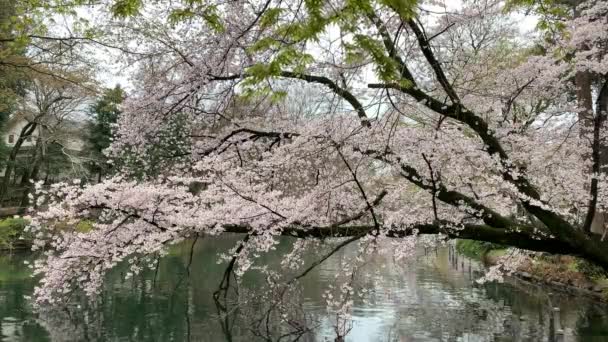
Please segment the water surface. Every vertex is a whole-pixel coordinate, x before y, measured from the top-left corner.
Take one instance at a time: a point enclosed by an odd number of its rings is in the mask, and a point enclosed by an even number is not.
[[[415,262],[406,263],[379,256],[368,257],[355,286],[370,288],[369,300],[356,299],[352,311],[353,319],[346,341],[608,341],[608,308],[586,298],[549,293],[551,289],[514,282],[479,285],[474,283],[483,267],[475,262],[454,254],[450,247],[429,251],[420,250]],[[35,284],[23,262],[34,257],[27,254],[0,257],[0,341],[257,341],[265,330],[253,322],[264,308],[263,284],[265,280],[257,273],[247,274],[233,301],[228,329],[219,315],[214,296],[227,264],[218,264],[217,253],[233,246],[239,237],[228,237],[199,239],[191,252],[191,241],[172,248],[168,256],[162,258],[157,269],[125,281],[126,267],[120,267],[110,274],[101,298],[97,302],[77,301],[68,310],[33,312],[27,300]],[[300,336],[300,341],[334,341],[335,316],[327,311],[323,292],[329,285],[338,284],[334,274],[343,267],[341,262],[357,254],[354,245],[339,252],[303,278],[300,292],[287,298],[300,315],[294,324],[310,327],[314,331]],[[278,246],[277,252],[264,257],[264,263],[277,264],[293,242],[287,239]],[[278,316],[273,316],[270,329],[275,339],[286,329]],[[295,340],[295,336],[284,336],[283,341]],[[557,317],[552,308],[560,308]]]

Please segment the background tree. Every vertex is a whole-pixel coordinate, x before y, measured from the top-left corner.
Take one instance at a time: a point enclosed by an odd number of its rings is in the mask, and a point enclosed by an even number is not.
[[[20,186],[17,190],[22,193],[20,203],[26,204],[28,194],[31,188],[31,181],[36,180],[47,155],[48,146],[52,144],[63,144],[73,137],[75,130],[65,131],[76,120],[83,120],[79,116],[90,96],[89,92],[72,82],[76,76],[68,75],[73,78],[69,81],[60,80],[55,77],[61,71],[55,71],[53,75],[44,76],[39,74],[32,78],[25,95],[20,101],[18,108],[10,120],[21,120],[26,123],[21,128],[8,156],[4,176],[0,185],[0,200],[7,199],[10,183],[17,183],[17,178],[21,176]],[[24,142],[35,140],[35,144],[25,162],[19,162],[21,152]],[[63,153],[69,156],[64,147]]]
[[[89,112],[93,119],[90,125],[90,134],[88,139],[91,146],[92,153],[90,165],[91,172],[97,175],[99,182],[103,176],[107,174],[109,170],[108,160],[102,152],[110,146],[112,139],[112,130],[117,121],[120,114],[119,105],[124,101],[125,93],[118,84],[115,88],[106,90],[100,98],[90,107]]]
[[[605,175],[608,162],[608,141],[601,136],[600,132],[605,124],[606,119],[604,113],[608,107],[608,69],[606,65],[605,55],[608,48],[602,34],[590,32],[592,28],[588,26],[591,21],[604,25],[606,8],[600,2],[594,1],[568,0],[546,1],[537,2],[513,0],[508,2],[508,8],[523,8],[538,15],[540,19],[538,26],[548,47],[547,53],[553,53],[557,51],[560,61],[569,65],[571,73],[568,80],[574,85],[571,93],[576,99],[578,107],[576,111],[580,124],[579,134],[590,143],[591,149],[586,159],[590,160],[589,167],[584,172],[590,177],[600,174]],[[603,208],[599,208],[597,199],[598,187],[598,180],[592,180],[588,186],[590,197],[588,205],[589,211],[581,228],[588,233],[592,232],[602,234],[605,229],[605,222]]]
[[[13,68],[0,63],[0,131],[3,129],[4,125],[15,108],[17,100],[23,93],[25,84],[23,71]],[[12,36],[14,29],[13,22],[11,18],[15,13],[15,4],[14,0],[2,0],[0,3],[0,60],[7,61],[24,60],[23,49],[17,49],[9,42],[4,40]],[[8,149],[4,140],[0,141],[0,167],[4,167],[8,153]]]

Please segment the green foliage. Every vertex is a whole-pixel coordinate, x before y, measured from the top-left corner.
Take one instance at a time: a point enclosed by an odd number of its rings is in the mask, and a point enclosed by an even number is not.
[[[218,9],[216,5],[197,6],[194,1],[189,1],[190,7],[175,9],[170,12],[168,19],[170,24],[175,25],[192,19],[198,17],[202,18],[205,23],[215,32],[223,32],[225,29],[220,16],[218,13]]]
[[[115,88],[106,90],[101,98],[94,103],[89,110],[89,114],[93,117],[93,121],[90,127],[89,143],[92,151],[92,159],[97,161],[91,165],[91,171],[97,173],[107,171],[107,165],[105,156],[103,155],[103,151],[110,146],[112,135],[112,127],[117,121],[120,114],[119,106],[122,102],[125,96],[124,92],[120,86],[116,86]]]
[[[278,100],[285,97],[283,92],[275,92],[269,87],[261,85],[262,81],[272,78],[280,76],[283,70],[290,70],[297,74],[302,73],[306,70],[307,65],[313,62],[314,58],[309,54],[303,52],[292,46],[283,49],[277,53],[273,60],[269,63],[261,63],[255,64],[247,69],[248,76],[242,83],[244,93],[246,97],[251,98],[258,96],[262,96],[270,94],[273,100]],[[264,49],[266,48],[255,45],[252,49]],[[261,40],[261,44],[266,44],[271,43],[267,40]]]
[[[13,248],[17,242],[21,239],[30,239],[30,235],[24,232],[25,228],[30,222],[22,218],[16,218],[7,218],[0,221],[0,249],[4,249]]]
[[[218,14],[217,6],[207,6],[204,10],[202,14],[204,20],[214,31],[218,32],[222,32],[224,31],[224,27],[221,22],[220,16]]]
[[[373,7],[369,0],[349,0],[343,10],[337,13],[328,14],[323,12],[323,1],[315,0],[306,0],[304,4],[308,15],[302,20],[282,24],[278,24],[282,11],[278,9],[270,9],[262,16],[261,27],[268,28],[274,26],[275,35],[294,43],[290,44],[283,44],[275,39],[267,37],[260,40],[249,49],[251,53],[256,53],[274,50],[274,57],[269,63],[254,65],[248,71],[250,76],[244,85],[251,86],[258,84],[271,77],[278,76],[283,69],[302,73],[315,60],[311,55],[303,53],[296,43],[305,43],[309,41],[317,41],[320,34],[324,33],[327,26],[334,23],[339,25],[342,30],[354,32],[354,43],[344,43],[346,55],[346,62],[351,63],[359,63],[365,60],[366,56],[371,57],[375,65],[375,70],[381,80],[388,81],[399,80],[398,66],[394,60],[386,55],[386,50],[382,42],[367,35],[356,33],[359,29],[357,22],[366,17]],[[413,0],[385,0],[380,3],[392,8],[405,18],[413,16],[417,1]]]
[[[553,37],[553,36],[562,34],[566,28],[564,24],[564,20],[568,19],[573,15],[574,6],[578,3],[576,2],[568,4],[568,2],[553,0],[508,0],[505,5],[505,11],[513,11],[521,9],[525,10],[527,12],[533,12],[539,16],[537,27],[546,33],[548,39]]]
[[[113,5],[111,9],[114,15],[118,17],[127,17],[136,15],[139,11],[143,4],[143,0],[115,0]]]
[[[406,19],[412,18],[418,1],[416,0],[380,0],[379,2],[391,8],[400,15],[401,18]]]
[[[489,251],[494,250],[504,249],[506,246],[486,242],[482,242],[474,240],[458,239],[456,242],[456,250],[461,254],[473,259],[483,259],[484,257]]]
[[[283,11],[283,9],[277,8],[271,8],[266,11],[262,16],[260,20],[260,27],[263,28],[267,28],[272,26],[278,23],[279,18]]]
[[[86,233],[90,232],[94,227],[93,226],[94,222],[90,220],[82,220],[78,222],[78,223],[75,227],[75,231],[82,233]]]
[[[381,42],[366,35],[357,34],[359,35],[355,35],[354,39],[358,47],[370,55],[375,63],[376,73],[381,80],[388,81],[396,79],[398,74],[397,72],[398,66],[394,60],[385,54],[385,48]]]
[[[9,66],[5,66],[0,63],[0,133],[4,130],[4,126],[10,116],[14,110],[19,97],[24,95],[26,82],[24,80],[23,71]],[[11,39],[14,35],[16,30],[15,23],[19,20],[16,16],[16,0],[0,0],[0,39]],[[21,46],[21,42],[7,41],[9,42],[0,42],[0,62],[4,62],[13,63],[22,59],[25,51]],[[0,168],[4,168],[6,163],[8,152],[8,147],[3,139],[0,139]]]
[[[170,23],[174,25],[180,22],[191,19],[195,16],[195,13],[190,9],[186,8],[184,9],[176,9],[171,12],[168,19]]]
[[[608,275],[605,270],[601,267],[581,258],[576,258],[573,264],[573,268],[577,271],[583,274],[590,279],[599,279],[606,278]]]

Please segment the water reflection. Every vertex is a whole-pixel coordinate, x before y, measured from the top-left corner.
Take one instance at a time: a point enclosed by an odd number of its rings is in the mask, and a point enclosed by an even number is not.
[[[226,263],[218,264],[217,252],[231,248],[240,237],[200,238],[194,246],[191,241],[175,247],[159,263],[157,268],[137,277],[125,281],[126,267],[119,267],[110,275],[100,299],[94,303],[73,297],[74,305],[63,311],[42,311],[33,314],[25,298],[33,290],[34,282],[24,269],[23,262],[32,256],[22,255],[0,257],[0,341],[246,341],[265,340],[334,341],[335,316],[327,312],[323,292],[329,285],[338,283],[334,275],[342,268],[342,261],[354,256],[357,248],[345,248],[303,278],[299,288],[267,290],[268,278],[257,273],[248,273],[237,287],[231,286],[219,305],[213,298],[226,269]],[[346,341],[608,341],[608,312],[606,307],[586,299],[550,294],[547,289],[518,283],[475,285],[474,281],[482,267],[476,263],[458,256],[448,247],[430,251],[420,250],[415,262],[403,263],[381,255],[370,256],[357,278],[357,285],[370,289],[369,301],[355,297],[351,329]],[[262,263],[273,265],[280,263],[282,254],[290,250],[291,240],[285,239],[274,253],[263,257]]]

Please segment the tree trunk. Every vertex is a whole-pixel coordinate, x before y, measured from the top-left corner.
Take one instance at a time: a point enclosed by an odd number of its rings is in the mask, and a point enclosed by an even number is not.
[[[29,203],[29,195],[34,185],[29,181],[36,181],[38,177],[40,166],[44,158],[44,153],[42,143],[42,139],[39,137],[37,140],[36,145],[32,154],[31,163],[32,167],[27,169],[26,170],[21,181],[21,185],[23,189],[22,196],[20,202],[20,207],[27,207]]]
[[[12,175],[15,169],[15,164],[17,156],[21,148],[24,141],[33,133],[37,126],[37,123],[33,122],[30,122],[24,126],[21,131],[19,137],[12,148],[7,161],[6,166],[4,178],[0,184],[0,204],[4,201],[6,196]]]

